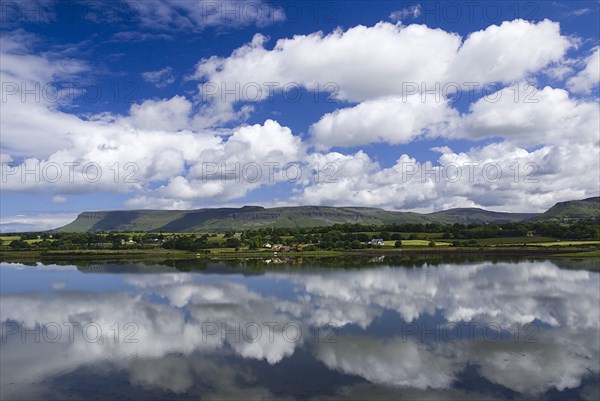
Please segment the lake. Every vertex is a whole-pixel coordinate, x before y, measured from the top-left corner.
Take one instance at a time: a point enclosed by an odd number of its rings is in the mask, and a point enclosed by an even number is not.
[[[585,268],[599,261],[543,260],[479,260],[396,263],[381,256],[367,260],[314,261],[296,264],[283,260],[225,263],[130,263],[61,265],[0,263],[0,314],[2,325],[0,398],[5,399],[156,399],[249,400],[256,399],[301,400],[496,399],[599,400],[600,391],[600,273]]]

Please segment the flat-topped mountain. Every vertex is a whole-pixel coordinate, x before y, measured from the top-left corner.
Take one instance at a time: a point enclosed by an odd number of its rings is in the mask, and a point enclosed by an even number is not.
[[[206,231],[221,231],[233,229],[245,229],[265,227],[283,227],[332,225],[338,223],[384,224],[386,222],[426,222],[423,216],[415,213],[392,212],[373,208],[325,207],[308,206],[296,207],[266,208],[258,206],[246,206],[239,208],[211,208],[192,210],[145,210],[82,212],[75,221],[58,230],[63,231],[83,231],[110,230],[119,231],[124,230],[147,231],[183,232]]]
[[[543,220],[600,217],[600,197],[576,201],[560,202],[543,214],[527,213],[506,213],[489,211],[477,208],[460,208],[425,214],[410,212],[389,211],[377,208],[359,207],[343,207],[309,206],[266,208],[259,206],[246,206],[239,208],[211,208],[192,210],[140,210],[83,212],[71,223],[57,230],[59,231],[80,232],[101,230],[108,231],[152,231],[181,232],[238,230],[266,227],[291,227],[326,226],[335,224],[354,223],[377,225],[399,223],[444,223],[448,224],[459,223],[500,223],[522,221],[534,219]]]

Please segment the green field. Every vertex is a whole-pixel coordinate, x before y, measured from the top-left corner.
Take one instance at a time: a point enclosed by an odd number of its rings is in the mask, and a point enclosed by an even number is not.
[[[3,245],[8,245],[14,240],[19,240],[21,237],[17,235],[12,236],[4,235],[0,235],[0,245],[5,246]]]
[[[429,246],[430,240],[424,240],[418,239],[416,240],[401,240],[402,247],[425,247]],[[435,246],[451,246],[451,242],[435,241]],[[394,247],[396,240],[390,240],[388,241],[384,241],[384,246]]]
[[[565,246],[592,246],[590,245],[600,246],[600,241],[560,241],[556,240],[552,242],[542,242],[531,244],[528,245],[531,246],[540,246],[544,247]]]
[[[521,237],[500,237],[490,238],[476,239],[477,243],[484,245],[502,245],[506,244],[511,245],[518,245],[538,243],[552,242],[557,240],[554,238],[547,237],[527,236]],[[460,241],[465,241],[464,239]]]
[[[573,258],[600,258],[600,249],[595,251],[582,252],[566,253],[556,255],[556,257]]]

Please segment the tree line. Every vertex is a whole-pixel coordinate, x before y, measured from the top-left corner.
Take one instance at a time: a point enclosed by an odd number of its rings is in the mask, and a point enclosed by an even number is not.
[[[79,233],[48,232],[19,234],[20,239],[11,240],[9,247],[13,249],[58,249],[63,250],[86,249],[149,249],[158,247],[199,252],[214,248],[238,248],[261,249],[267,244],[280,244],[290,246],[296,244],[306,244],[315,249],[358,249],[374,246],[367,243],[373,239],[392,240],[398,248],[403,240],[426,239],[424,240],[440,239],[450,243],[454,246],[477,246],[478,239],[537,236],[566,240],[600,240],[600,219],[590,219],[566,223],[541,221],[481,224],[476,223],[470,224],[415,223],[376,225],[352,224],[337,224],[330,226],[309,227],[267,228],[252,229],[238,232],[227,231],[222,238],[216,234],[199,233],[183,234],[108,232]]]

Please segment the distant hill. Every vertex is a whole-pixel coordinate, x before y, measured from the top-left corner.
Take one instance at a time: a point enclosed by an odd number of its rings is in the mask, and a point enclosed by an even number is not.
[[[429,214],[421,214],[409,212],[396,212],[373,208],[304,206],[300,207],[265,208],[257,206],[247,206],[240,208],[220,208],[183,211],[146,210],[116,211],[83,212],[71,223],[59,229],[58,231],[79,232],[104,230],[109,231],[122,231],[126,230],[139,231],[189,232],[200,231],[222,231],[234,229],[245,229],[266,227],[325,226],[334,224],[353,223],[381,225],[389,223],[417,223],[438,222],[443,223],[500,222],[517,221],[538,216],[534,214],[516,214],[491,212],[479,209],[455,209]]]
[[[542,214],[537,217],[538,220],[560,220],[571,219],[594,218],[600,216],[600,197],[587,198],[589,199],[567,201],[558,203]]]
[[[239,208],[212,208],[192,210],[143,210],[83,212],[71,223],[57,230],[70,232],[103,231],[150,231],[183,232],[240,230],[267,227],[294,227],[327,226],[335,224],[354,223],[378,225],[412,223],[443,223],[447,224],[460,223],[503,223],[538,219],[545,220],[567,218],[596,217],[600,215],[600,198],[591,198],[580,201],[560,202],[543,214],[527,213],[510,213],[494,212],[476,208],[460,208],[425,214],[406,212],[389,211],[377,208],[353,207],[302,206],[294,207],[266,208],[258,206],[246,206]]]
[[[428,221],[424,216],[416,213],[392,212],[374,208],[322,207],[312,206],[300,207],[265,208],[258,206],[245,206],[241,208],[216,208],[181,211],[142,210],[122,211],[83,212],[71,223],[59,229],[59,231],[81,232],[85,231],[108,230],[120,231],[124,230],[147,231],[183,232],[206,231],[223,231],[233,229],[245,229],[267,227],[283,227],[332,225],[338,223],[346,223],[381,224],[398,222],[423,223]]]
[[[529,220],[538,216],[540,214],[532,213],[517,213],[495,212],[477,208],[456,208],[424,215],[430,220],[442,223],[449,224],[460,223],[464,224],[475,223],[505,223],[519,221]]]

